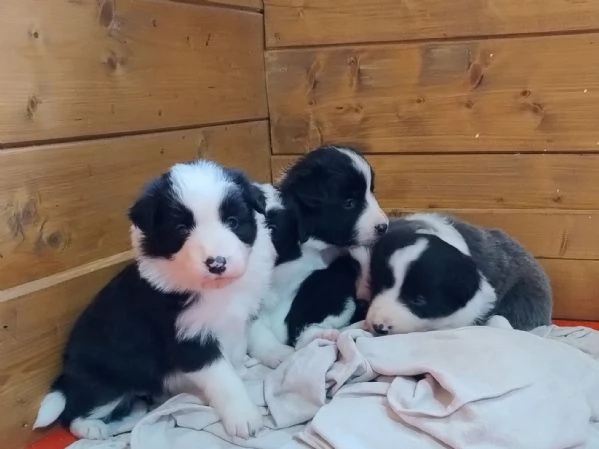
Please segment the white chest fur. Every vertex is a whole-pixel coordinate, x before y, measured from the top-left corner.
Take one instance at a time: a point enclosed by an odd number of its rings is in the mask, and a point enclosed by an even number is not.
[[[308,245],[302,248],[302,255],[299,259],[284,263],[276,267],[273,273],[271,288],[264,302],[261,314],[262,318],[268,325],[274,334],[280,342],[286,342],[288,337],[285,322],[285,317],[287,316],[296,294],[301,284],[313,271],[325,268],[328,264],[329,255],[321,249],[312,247]]]

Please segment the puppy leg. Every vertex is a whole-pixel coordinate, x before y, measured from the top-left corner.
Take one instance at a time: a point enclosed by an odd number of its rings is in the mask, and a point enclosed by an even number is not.
[[[340,330],[332,328],[325,328],[318,325],[312,325],[303,330],[297,339],[295,346],[295,349],[298,350],[306,346],[313,341],[317,339],[322,339],[331,341],[335,342],[339,336]]]
[[[72,434],[79,438],[97,440],[107,439],[110,435],[109,425],[105,422],[119,405],[121,402],[122,398],[119,398],[95,408],[85,416],[81,416],[74,419],[71,421],[69,428]]]
[[[285,345],[280,342],[274,334],[262,320],[258,317],[251,325],[249,331],[249,354],[265,365],[274,369],[284,360],[293,354],[294,350],[291,346]]]
[[[256,434],[263,426],[263,419],[259,409],[251,400],[243,383],[230,362],[221,357],[212,363],[197,371],[185,373],[186,377],[196,385],[205,395],[209,403],[215,410],[221,419],[226,432],[230,435],[246,439]]]

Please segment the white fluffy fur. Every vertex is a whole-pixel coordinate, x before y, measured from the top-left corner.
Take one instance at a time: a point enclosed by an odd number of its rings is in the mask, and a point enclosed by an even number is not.
[[[369,245],[376,239],[377,235],[375,230],[375,226],[381,224],[388,224],[388,218],[379,205],[370,189],[372,184],[372,174],[369,166],[362,157],[349,150],[342,147],[337,147],[336,149],[350,158],[354,166],[365,178],[367,187],[366,192],[366,207],[362,213],[356,224],[356,232],[359,245]]]
[[[429,213],[415,213],[403,218],[409,221],[420,221],[426,223],[430,229],[422,229],[416,232],[423,234],[434,235],[436,236],[466,255],[470,255],[470,251],[466,242],[462,236],[451,224],[446,217],[439,214]]]
[[[48,426],[57,420],[65,408],[66,402],[65,396],[60,391],[54,391],[46,395],[42,401],[37,417],[33,425],[33,429],[46,427]]]

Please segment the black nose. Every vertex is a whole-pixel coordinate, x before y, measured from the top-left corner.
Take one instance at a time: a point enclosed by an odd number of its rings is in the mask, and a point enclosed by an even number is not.
[[[386,223],[380,223],[382,224],[378,224],[375,226],[375,230],[378,235],[382,235],[386,232],[388,228],[388,224]]]
[[[374,332],[378,335],[387,335],[389,332],[389,327],[386,326],[382,324],[374,324],[373,327]]]
[[[213,274],[217,274],[218,275],[223,273],[226,269],[226,259],[220,255],[216,257],[209,257],[205,260],[205,264],[207,267],[209,272]]]

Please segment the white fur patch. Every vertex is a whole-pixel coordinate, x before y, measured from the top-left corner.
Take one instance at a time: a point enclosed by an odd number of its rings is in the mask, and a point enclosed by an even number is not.
[[[307,326],[300,334],[296,342],[295,348],[299,349],[304,347],[316,338],[321,338],[330,339],[335,335],[339,334],[331,331],[338,331],[348,325],[356,309],[356,306],[352,298],[348,298],[344,309],[341,314],[334,316],[330,316],[326,318],[320,323]]]
[[[49,426],[57,420],[64,410],[66,405],[66,399],[63,393],[59,391],[53,391],[46,395],[42,401],[35,421],[32,427],[35,429]]]
[[[380,207],[376,199],[371,191],[372,179],[372,175],[369,164],[360,156],[348,149],[341,147],[334,147],[340,152],[347,156],[351,159],[352,163],[357,170],[366,179],[366,190],[365,194],[366,206],[362,213],[358,219],[355,227],[357,239],[359,245],[369,245],[376,239],[377,235],[375,226],[382,224],[388,224],[389,219]]]
[[[417,233],[422,234],[434,235],[466,255],[470,255],[470,251],[466,242],[462,235],[459,233],[451,223],[448,218],[440,214],[432,213],[417,213],[404,217],[404,219],[410,221],[421,221],[426,223],[431,229],[422,229],[417,231]]]
[[[251,400],[239,376],[232,366],[226,360],[221,359],[194,373],[186,373],[185,376],[205,395],[208,402],[215,410],[221,419],[226,432],[231,435],[246,439],[256,434],[263,426],[263,420],[259,409]]]

